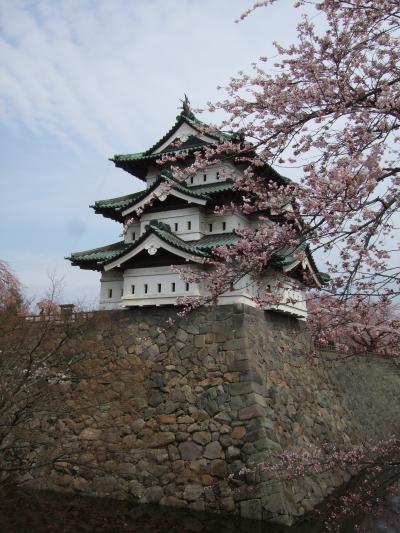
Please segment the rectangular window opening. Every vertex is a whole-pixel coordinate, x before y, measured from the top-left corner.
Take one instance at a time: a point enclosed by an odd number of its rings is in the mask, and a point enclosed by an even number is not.
[[[222,222],[222,228],[224,232],[226,229],[226,222]]]
[[[136,238],[136,233],[134,232],[132,232],[132,240],[134,241]]]
[[[190,230],[191,230],[191,221],[188,221],[187,224],[187,229]]]
[[[158,283],[158,293],[161,293],[161,287],[162,289],[161,283]]]
[[[178,223],[175,223],[174,226],[175,231],[178,231]]]
[[[176,286],[175,282],[172,282],[171,284],[171,288],[172,292],[175,292],[175,288]]]
[[[194,182],[194,178],[192,175],[190,178],[190,183],[193,184]]]
[[[146,295],[148,292],[148,284],[144,284],[144,291]]]
[[[207,180],[207,174],[203,174],[203,181],[206,182]]]
[[[190,284],[187,282],[185,284],[185,290],[188,291],[189,291]]]
[[[131,285],[131,293],[134,294],[135,294],[135,285]]]
[[[123,287],[121,290],[121,298],[123,296],[124,292]]]
[[[212,232],[213,230],[213,225],[211,224],[209,224],[209,232]]]
[[[220,178],[220,172],[216,172],[216,179],[219,180]]]
[[[108,289],[108,298],[112,298],[112,291],[113,293],[112,289]]]

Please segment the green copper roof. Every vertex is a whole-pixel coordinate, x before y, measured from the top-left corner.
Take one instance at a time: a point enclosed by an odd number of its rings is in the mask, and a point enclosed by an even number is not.
[[[164,170],[159,175],[154,183],[150,188],[128,195],[116,198],[96,201],[91,207],[98,213],[100,213],[107,217],[112,218],[119,221],[123,220],[122,212],[131,207],[149,195],[163,182],[170,183],[172,188],[192,197],[210,201],[213,195],[219,193],[233,190],[233,182],[229,180],[213,183],[195,186],[189,186],[185,183],[176,181],[170,172]]]
[[[224,233],[222,234],[208,235],[199,240],[195,241],[188,241],[189,244],[197,250],[200,250],[206,252],[218,247],[227,246],[234,244],[239,238],[236,234],[232,233]]]
[[[229,134],[219,131],[211,133],[207,132],[209,126],[195,117],[189,106],[184,106],[180,114],[176,118],[174,125],[167,131],[163,137],[142,154],[148,155],[152,154],[156,150],[160,148],[179,128],[184,123],[185,123],[191,126],[199,133],[205,133],[209,137],[218,141],[229,139],[231,137]],[[199,138],[200,145],[204,145],[206,143]]]
[[[216,143],[234,138],[230,134],[220,131],[216,131],[208,132],[209,126],[196,118],[189,106],[188,102],[184,101],[181,113],[177,116],[174,124],[159,140],[148,149],[142,152],[127,154],[116,154],[111,159],[115,164],[134,174],[141,179],[145,179],[146,170],[145,165],[146,161],[156,160],[161,158],[164,153],[188,154],[200,149],[204,148],[205,145],[215,142]],[[185,123],[195,129],[198,134],[204,134],[211,139],[208,142],[192,135],[178,147],[168,146],[160,152],[154,153],[157,150]]]
[[[150,232],[152,231],[164,241],[179,249],[188,253],[205,257],[207,254],[203,251],[190,244],[188,241],[184,241],[174,234],[170,232],[161,229],[155,226],[151,226]]]
[[[132,204],[136,199],[142,196],[143,190],[138,192],[127,195],[115,198],[103,200],[96,201],[94,205],[89,207],[96,208],[102,208],[121,209],[125,208]]]
[[[295,256],[296,252],[305,252],[308,259],[312,268],[322,285],[323,285],[329,282],[331,278],[330,278],[329,274],[325,273],[319,271],[309,247],[309,245],[306,240],[302,240],[298,246],[294,246],[287,249],[281,251],[277,256],[275,260],[275,263],[282,267],[290,266],[298,261]]]
[[[83,268],[89,268],[100,271],[102,266],[115,260],[131,251],[138,246],[152,233],[156,235],[166,243],[171,245],[176,248],[192,255],[206,258],[213,248],[230,245],[237,241],[238,237],[232,233],[219,234],[206,236],[199,240],[193,241],[185,241],[166,229],[156,221],[150,221],[144,234],[133,243],[126,243],[122,241],[103,247],[85,251],[72,253],[71,256],[66,258],[71,261],[73,265],[77,265]]]
[[[142,236],[134,242],[130,243],[126,243],[122,241],[103,247],[85,251],[73,253],[67,259],[71,261],[73,265],[79,266],[83,268],[95,270],[102,270],[103,266],[114,261],[132,251],[144,241],[152,233],[158,236],[161,240],[177,249],[196,256],[206,258],[213,249],[220,247],[233,245],[240,237],[233,233],[225,233],[208,235],[199,240],[185,241],[170,231],[166,225],[154,220],[146,226],[146,230]],[[297,248],[293,248],[281,252],[276,258],[274,262],[276,265],[281,267],[288,266],[297,261],[294,255],[297,250],[305,250],[311,263],[312,268],[322,284],[326,284],[330,279],[329,275],[318,271],[306,241],[303,241]]]
[[[116,163],[123,162],[137,161],[148,160],[156,160],[161,159],[164,154],[168,153],[181,154],[186,153],[190,153],[200,149],[204,147],[206,143],[202,142],[188,147],[183,147],[171,148],[170,150],[161,152],[153,153],[141,152],[129,154],[124,154],[114,155],[112,159],[110,159]]]
[[[191,193],[191,194],[196,193],[203,195],[208,195],[233,190],[234,181],[229,180],[212,183],[202,185],[192,186],[188,186],[184,185],[185,189]]]
[[[71,253],[71,256],[64,258],[71,261],[73,265],[77,265],[88,269],[99,270],[102,263],[112,260],[127,251],[133,247],[133,243],[125,243],[123,240],[115,243],[102,247],[80,252]]]

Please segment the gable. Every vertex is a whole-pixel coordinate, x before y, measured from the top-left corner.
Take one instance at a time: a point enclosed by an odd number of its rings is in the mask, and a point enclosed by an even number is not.
[[[147,195],[139,201],[122,212],[122,216],[126,216],[142,208],[149,202],[151,198],[154,198],[153,202],[159,202],[163,203],[171,196],[190,204],[202,205],[203,206],[207,204],[207,199],[196,197],[188,191],[187,193],[182,190],[177,190],[171,186],[166,192],[164,183],[160,183],[158,186]]]
[[[173,253],[160,247],[155,255],[149,255],[148,250],[143,250],[133,257],[127,260],[123,265],[123,269],[151,268],[160,266],[181,265],[189,265],[188,261],[184,258]]]
[[[215,139],[202,133],[201,130],[193,126],[185,121],[181,123],[177,130],[172,133],[157,149],[152,152],[154,154],[163,152],[169,147],[176,149],[176,145],[174,145],[174,141],[178,139],[185,144],[189,139],[192,140],[191,145],[195,145],[193,138],[197,140],[199,145],[204,144],[215,143]],[[184,146],[180,146],[181,149]]]
[[[203,262],[202,258],[198,256],[196,258],[196,253],[200,255],[205,255],[201,252],[192,250],[189,245],[172,234],[169,235],[167,232],[161,232],[162,234],[166,234],[170,242],[168,242],[155,233],[151,232],[145,237],[138,240],[142,241],[136,246],[125,254],[119,257],[115,260],[105,265],[104,270],[110,270],[116,267],[119,267],[131,259],[137,256],[144,251],[150,256],[153,257],[161,250],[169,252],[174,255],[184,259],[188,262]]]

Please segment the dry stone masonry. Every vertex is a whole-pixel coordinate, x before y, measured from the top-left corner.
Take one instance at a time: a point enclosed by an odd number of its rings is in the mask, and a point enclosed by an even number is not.
[[[399,399],[400,381],[397,367],[388,361],[353,361],[347,366],[332,364],[324,357],[316,361],[309,358],[310,344],[305,324],[289,317],[261,311],[237,304],[213,309],[202,309],[178,321],[174,327],[165,326],[166,320],[175,312],[173,308],[137,309],[104,312],[110,328],[94,325],[90,333],[91,353],[79,363],[78,379],[67,388],[66,396],[67,415],[53,420],[49,414],[43,418],[43,429],[60,459],[44,475],[31,479],[32,486],[119,498],[131,498],[138,502],[238,514],[255,519],[276,520],[287,523],[311,508],[348,477],[346,473],[340,472],[315,479],[304,479],[295,483],[267,483],[260,473],[239,474],[244,467],[251,468],[279,451],[304,444],[333,441],[343,444],[392,433],[400,428],[394,426]],[[76,350],[83,339],[76,339]]]

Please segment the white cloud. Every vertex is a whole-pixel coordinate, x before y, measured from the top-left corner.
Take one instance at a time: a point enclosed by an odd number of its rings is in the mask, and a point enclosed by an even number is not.
[[[127,148],[140,149],[138,128],[147,136],[153,121],[166,124],[178,99],[186,90],[197,105],[216,96],[215,87],[259,55],[271,50],[272,35],[265,36],[266,15],[263,11],[238,26],[233,21],[245,7],[242,2],[232,0],[191,2],[179,0],[145,2],[125,0],[70,1],[38,0],[34,2],[20,1],[4,3],[0,6],[1,53],[0,70],[0,107],[4,121],[20,121],[35,134],[47,133],[94,145],[102,154]],[[279,11],[268,12],[269,31],[274,30],[271,14],[277,18]],[[168,108],[169,116],[160,118],[160,113],[165,114]]]

